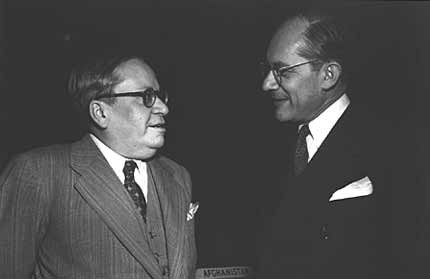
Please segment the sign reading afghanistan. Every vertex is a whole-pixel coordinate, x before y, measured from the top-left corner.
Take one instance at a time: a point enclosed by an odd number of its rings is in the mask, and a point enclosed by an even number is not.
[[[233,267],[227,267],[205,268],[201,268],[197,269],[196,274],[196,279],[233,279],[242,278],[240,279],[250,278],[252,274],[252,270],[251,267],[245,266],[235,266]]]

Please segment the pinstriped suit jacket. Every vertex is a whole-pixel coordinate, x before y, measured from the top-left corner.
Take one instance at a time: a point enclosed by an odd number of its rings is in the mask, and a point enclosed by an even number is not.
[[[160,201],[165,230],[170,272],[166,274],[158,264],[147,242],[145,231],[145,225],[132,205],[130,198],[117,177],[88,135],[74,144],[53,146],[38,149],[19,155],[10,162],[0,177],[0,278],[176,278],[193,278],[196,260],[196,251],[194,233],[194,220],[185,221],[191,198],[191,181],[188,173],[183,167],[164,157],[157,157],[148,163],[148,168],[154,178]]]

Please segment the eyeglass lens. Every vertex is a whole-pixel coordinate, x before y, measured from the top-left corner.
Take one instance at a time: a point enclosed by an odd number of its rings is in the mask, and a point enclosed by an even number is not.
[[[163,91],[157,91],[153,89],[149,89],[144,92],[147,93],[142,95],[143,101],[145,106],[150,107],[152,107],[153,106],[155,102],[157,97],[166,104],[167,104],[168,98],[167,92]]]

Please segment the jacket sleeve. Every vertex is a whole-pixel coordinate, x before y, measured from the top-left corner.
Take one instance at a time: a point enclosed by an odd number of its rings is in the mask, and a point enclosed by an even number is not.
[[[48,212],[47,201],[46,181],[47,173],[42,171],[43,164],[37,160],[32,160],[30,156],[23,155],[19,155],[8,164],[0,176],[0,278],[31,278],[35,266],[38,248],[43,237],[47,221]]]

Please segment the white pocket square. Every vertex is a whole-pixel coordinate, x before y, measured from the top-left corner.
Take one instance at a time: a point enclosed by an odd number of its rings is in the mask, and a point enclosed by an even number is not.
[[[189,210],[187,214],[187,221],[188,221],[194,218],[194,216],[196,213],[199,207],[199,202],[194,202],[196,203],[190,203]]]
[[[369,195],[373,193],[373,187],[369,177],[365,177],[359,180],[355,181],[340,189],[333,193],[329,200],[330,201],[342,200],[345,199],[358,197],[365,196]]]

